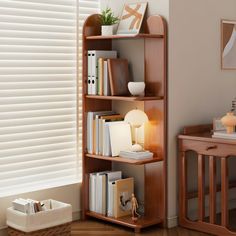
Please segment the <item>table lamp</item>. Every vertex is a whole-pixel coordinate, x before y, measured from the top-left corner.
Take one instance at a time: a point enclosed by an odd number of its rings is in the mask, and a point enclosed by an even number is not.
[[[132,151],[136,152],[144,150],[140,144],[138,144],[138,128],[139,128],[148,121],[148,117],[147,116],[143,111],[138,109],[135,109],[130,111],[126,114],[124,121],[128,123],[133,127],[134,127],[135,131],[135,143],[136,144],[132,145]]]

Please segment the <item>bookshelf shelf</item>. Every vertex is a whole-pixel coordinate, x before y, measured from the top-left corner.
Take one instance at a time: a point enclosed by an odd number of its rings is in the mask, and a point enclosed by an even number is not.
[[[108,96],[92,95],[86,95],[85,97],[88,99],[94,99],[111,100],[130,101],[128,102],[137,101],[148,101],[159,100],[163,100],[164,97],[162,96],[148,96],[142,97],[126,96]]]
[[[111,157],[96,155],[90,154],[86,154],[86,157],[98,159],[102,160],[118,162],[137,165],[142,165],[150,163],[159,162],[164,160],[161,158],[155,157],[142,160],[138,160],[125,158],[119,157]]]
[[[143,33],[145,34],[129,35],[120,35],[104,36],[100,35],[90,36],[86,37],[87,40],[94,40],[111,39],[133,39],[150,38],[161,38],[165,37],[163,35],[155,34],[147,34]]]
[[[83,72],[82,76],[83,80],[83,126],[82,130],[83,136],[83,146],[82,151],[83,165],[82,218],[85,219],[90,217],[132,228],[137,232],[146,227],[157,224],[166,225],[166,206],[167,180],[166,176],[167,170],[167,63],[167,29],[165,20],[159,15],[150,16],[145,20],[143,30],[144,34],[140,34],[133,36],[123,35],[101,36],[101,24],[99,14],[95,14],[88,17],[83,26]],[[87,125],[87,112],[108,111],[113,110],[123,116],[131,109],[135,109],[136,102],[143,102],[137,105],[147,114],[150,122],[144,128],[144,149],[154,152],[154,158],[142,160],[137,160],[118,157],[110,157],[88,154],[87,139],[88,132]],[[133,171],[138,164],[143,174],[143,193],[144,211],[145,216],[134,223],[130,216],[117,219],[89,211],[89,189],[90,173],[113,170],[118,167],[125,170],[125,176],[134,177],[134,184],[139,184],[137,179]],[[124,57],[129,54],[129,60],[131,63],[138,58],[138,64],[133,68],[137,68],[139,61],[144,65],[141,69],[146,87],[145,90],[147,95],[142,97],[124,96],[109,96],[87,95],[88,87],[88,50],[117,50],[119,55]],[[134,44],[128,39],[141,39],[144,41],[141,52],[136,47],[130,48]],[[130,52],[122,55],[123,50],[129,48]],[[117,42],[113,43],[114,39]],[[89,127],[92,127],[91,122]]]
[[[116,218],[112,217],[108,217],[104,215],[89,211],[87,211],[86,214],[88,216],[99,219],[108,221],[109,222],[121,225],[131,227],[129,228],[140,229],[153,225],[162,223],[164,221],[160,218],[156,218],[144,216],[139,219],[136,223],[132,221],[131,216]]]

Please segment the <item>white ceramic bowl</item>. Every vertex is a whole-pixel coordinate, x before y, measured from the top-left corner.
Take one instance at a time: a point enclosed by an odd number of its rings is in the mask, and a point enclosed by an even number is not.
[[[142,96],[144,95],[145,83],[143,82],[129,82],[128,85],[129,92],[134,96]]]

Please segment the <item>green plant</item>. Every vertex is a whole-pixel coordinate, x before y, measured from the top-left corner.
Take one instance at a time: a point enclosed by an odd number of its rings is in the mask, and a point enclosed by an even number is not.
[[[119,19],[119,18],[115,16],[111,9],[112,8],[106,8],[106,9],[102,11],[101,16],[101,24],[104,25],[112,25],[118,23]]]

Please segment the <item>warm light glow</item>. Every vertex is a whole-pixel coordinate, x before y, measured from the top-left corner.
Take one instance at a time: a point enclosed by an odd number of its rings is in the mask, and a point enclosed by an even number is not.
[[[142,126],[144,124],[149,120],[147,115],[141,110],[137,109],[135,109],[130,111],[126,114],[125,118],[125,122],[129,123],[132,126],[138,128]]]

